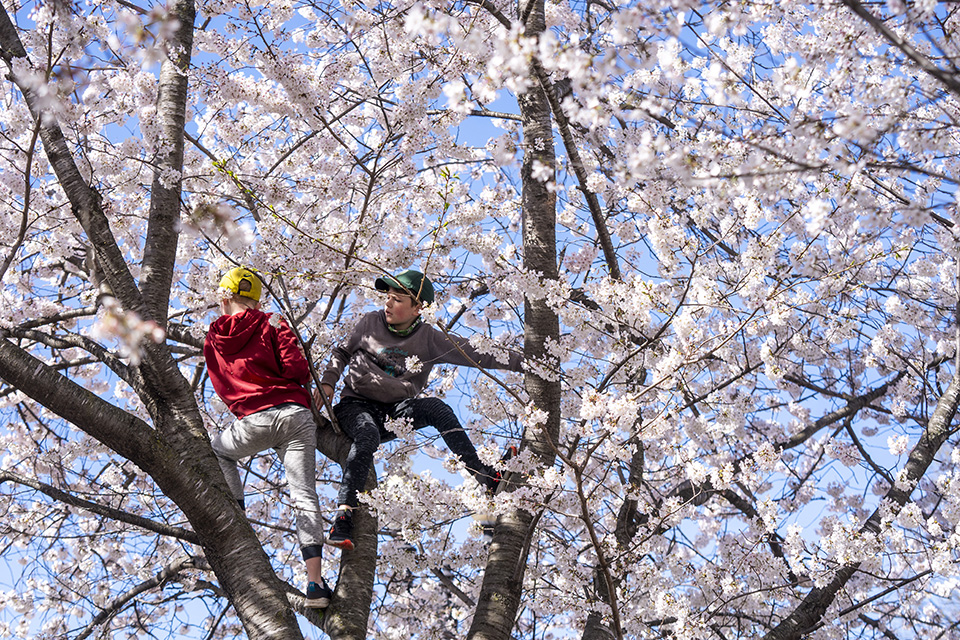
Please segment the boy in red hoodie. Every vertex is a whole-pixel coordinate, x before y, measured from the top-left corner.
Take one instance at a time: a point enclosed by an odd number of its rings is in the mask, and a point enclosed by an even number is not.
[[[295,335],[279,315],[266,314],[260,310],[261,282],[248,268],[236,267],[226,274],[219,284],[228,296],[221,300],[221,316],[211,324],[204,346],[204,354],[210,380],[215,391],[237,418],[232,425],[213,438],[212,445],[232,494],[243,508],[243,487],[236,461],[270,448],[276,448],[282,462],[295,510],[297,535],[308,574],[306,607],[325,608],[332,594],[321,574],[321,554],[324,538],[315,478],[316,425],[310,408],[310,396],[307,388],[310,378],[309,367]]]

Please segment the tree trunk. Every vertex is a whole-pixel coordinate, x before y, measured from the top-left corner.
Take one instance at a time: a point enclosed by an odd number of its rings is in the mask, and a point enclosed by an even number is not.
[[[588,616],[581,639],[582,640],[612,640],[616,637],[603,622],[601,615],[595,612],[591,612]]]
[[[333,597],[325,615],[324,628],[332,640],[365,640],[367,636],[367,627],[372,600],[376,569],[378,540],[378,522],[376,517],[365,508],[354,510],[353,522],[354,526],[353,539],[356,548],[352,551],[341,551],[340,573]],[[347,436],[335,433],[329,425],[318,429],[317,438],[317,448],[326,457],[343,465],[352,443]],[[365,488],[368,491],[376,487],[377,481],[375,471],[371,468]]]
[[[154,175],[151,190],[150,211],[140,279],[140,288],[145,300],[149,317],[162,326],[166,325],[169,303],[169,296],[176,259],[184,150],[184,132],[188,86],[187,71],[190,63],[196,8],[193,0],[176,0],[169,8],[180,24],[173,37],[167,44],[167,56],[162,64],[158,87],[157,114],[160,130],[154,162]]]
[[[555,168],[551,113],[548,100],[531,64],[529,72],[532,82],[528,91],[518,97],[523,122],[524,156],[521,172],[522,189],[524,255],[524,269],[549,281],[558,278],[556,255],[556,201],[546,184],[532,177],[535,163],[550,167],[552,182]],[[500,517],[496,524],[476,611],[468,636],[472,640],[506,640],[510,638],[522,597],[526,558],[537,520],[530,511],[517,509]],[[520,448],[531,451],[542,469],[549,468],[555,459],[560,420],[560,383],[548,374],[549,380],[528,371],[525,377],[525,387],[532,404],[547,415],[543,423],[526,426]],[[559,323],[557,315],[542,298],[528,297],[525,301],[525,359],[555,368],[555,360],[547,351],[548,342],[559,342]],[[525,34],[535,38],[545,30],[544,0],[531,0],[521,6],[521,16],[525,17]]]

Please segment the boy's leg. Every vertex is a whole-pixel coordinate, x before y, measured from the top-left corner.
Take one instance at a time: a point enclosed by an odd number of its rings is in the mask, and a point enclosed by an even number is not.
[[[308,585],[306,591],[306,595],[305,606],[309,608],[326,608],[329,604],[332,595],[332,591],[322,576],[321,564],[322,560],[320,555],[315,555],[307,556],[313,548],[303,549],[305,563],[307,568],[308,580]]]
[[[306,561],[310,560],[314,554],[319,557],[324,539],[322,521],[316,486],[316,427],[311,410],[299,405],[287,405],[280,408],[278,419],[278,433],[280,440],[277,451],[283,465],[295,511],[298,540]],[[313,581],[318,581],[319,575],[309,577]],[[311,565],[308,561],[308,574]]]
[[[346,550],[351,550],[355,547],[352,538],[352,509],[359,507],[358,494],[363,488],[373,461],[373,456],[380,442],[380,430],[385,418],[385,409],[378,403],[349,399],[339,403],[334,409],[340,427],[353,441],[346,460],[342,463],[343,475],[338,498],[338,507],[333,526],[327,539],[327,544]]]
[[[281,434],[290,439],[277,450],[283,464],[296,517],[296,530],[307,573],[307,583],[305,606],[309,608],[324,608],[328,606],[332,593],[322,574],[323,525],[316,487],[316,425],[311,411],[301,406],[285,415],[281,422]]]
[[[346,460],[343,465],[343,477],[338,497],[338,505],[356,508],[359,504],[357,496],[364,486],[372,463],[374,454],[380,443],[380,428],[385,418],[385,410],[372,403],[353,399],[339,402],[334,409],[337,420],[342,430],[353,441]]]
[[[243,505],[243,486],[237,467],[237,461],[272,447],[272,425],[274,420],[276,409],[272,408],[235,420],[227,429],[213,437],[211,443],[232,495]]]
[[[437,398],[418,398],[405,401],[396,406],[393,417],[411,419],[415,431],[428,426],[434,426],[450,450],[464,463],[468,470],[483,487],[492,488],[496,487],[498,475],[494,469],[480,461],[475,447],[460,423],[451,407]]]

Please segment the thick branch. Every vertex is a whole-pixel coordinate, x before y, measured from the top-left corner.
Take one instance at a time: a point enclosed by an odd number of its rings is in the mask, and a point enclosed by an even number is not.
[[[33,330],[24,330],[16,328],[6,331],[0,330],[0,336],[28,340],[56,349],[80,348],[89,353],[98,361],[105,365],[126,383],[136,390],[142,390],[142,382],[132,369],[118,358],[109,353],[103,346],[84,336],[75,334],[62,336],[56,336]]]
[[[54,315],[39,318],[22,323],[16,328],[24,330],[32,329],[82,317],[88,317],[96,315],[97,311],[97,306],[90,306],[71,309],[66,309],[60,313]]]
[[[800,445],[826,426],[838,422],[855,414],[886,394],[890,387],[898,382],[905,374],[901,371],[895,378],[864,394],[850,399],[844,407],[823,416],[810,426],[795,434],[789,440],[775,445],[781,449],[789,449]]]
[[[444,574],[442,570],[438,568],[432,568],[431,573],[453,594],[468,607],[475,607],[475,601],[462,591],[455,583],[451,577]]]
[[[193,347],[202,351],[204,343],[204,337],[194,335],[191,331],[192,327],[188,325],[184,325],[175,323],[168,323],[167,328],[167,337],[173,341]]]
[[[378,519],[366,507],[354,511],[353,522],[354,526],[353,535],[355,550],[341,552],[340,574],[333,598],[324,618],[324,629],[332,640],[365,638],[372,599],[377,560],[378,530]],[[328,424],[317,430],[317,449],[328,458],[343,466],[353,442],[347,436],[336,433]],[[365,487],[366,492],[375,489],[377,482],[375,472],[371,469]]]
[[[155,169],[151,192],[150,208],[141,275],[141,288],[150,318],[162,326],[166,324],[170,290],[177,250],[180,202],[184,152],[184,130],[188,84],[187,70],[190,62],[196,11],[193,0],[178,0],[171,5],[172,17],[180,23],[173,37],[167,44],[167,56],[161,67],[157,103],[157,117],[159,121],[159,134],[154,162]]]
[[[0,378],[43,405],[64,419],[74,424],[106,446],[148,471],[156,464],[155,448],[162,446],[151,428],[138,418],[101,399],[91,392],[56,372],[44,363],[5,339],[0,339]]]

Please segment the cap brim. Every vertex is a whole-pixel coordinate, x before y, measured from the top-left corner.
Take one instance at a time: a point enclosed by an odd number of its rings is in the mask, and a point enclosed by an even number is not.
[[[375,281],[375,288],[379,291],[387,291],[391,288],[394,288],[404,290],[404,286],[394,279],[392,278],[388,278],[378,277]]]

